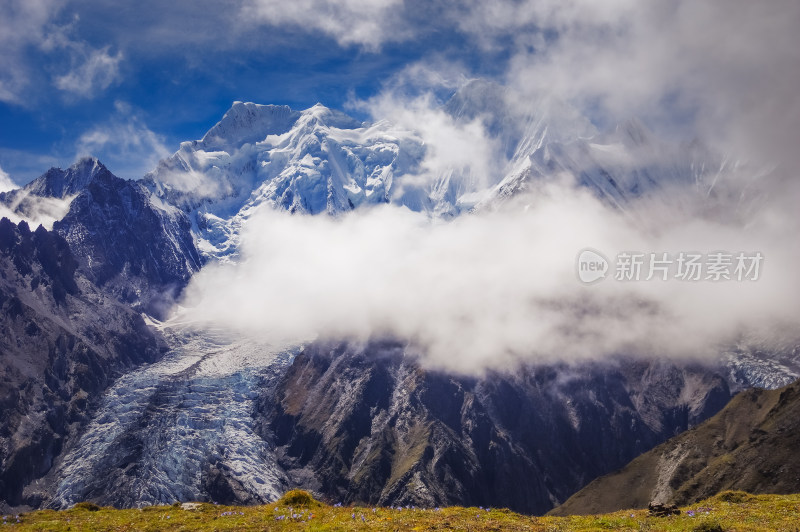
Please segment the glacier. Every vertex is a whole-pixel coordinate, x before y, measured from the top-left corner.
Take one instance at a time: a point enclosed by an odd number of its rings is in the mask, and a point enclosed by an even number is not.
[[[170,504],[175,501],[202,501],[228,503],[235,501],[265,502],[277,499],[289,485],[285,473],[277,466],[273,448],[255,429],[254,404],[260,389],[268,388],[291,362],[299,347],[266,345],[246,340],[233,340],[220,331],[198,331],[180,324],[155,322],[156,327],[167,337],[172,349],[158,362],[133,370],[119,378],[105,394],[101,405],[80,438],[48,476],[56,487],[48,505],[57,508],[68,508],[80,501],[89,499],[110,505],[132,507],[154,504]]]

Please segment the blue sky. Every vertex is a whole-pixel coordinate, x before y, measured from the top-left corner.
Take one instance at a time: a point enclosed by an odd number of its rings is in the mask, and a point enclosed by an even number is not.
[[[474,75],[494,76],[500,71],[497,59],[507,55],[503,49],[482,50],[453,27],[416,27],[412,38],[396,39],[378,34],[398,30],[411,22],[366,30],[351,42],[348,34],[360,31],[348,18],[390,16],[387,10],[374,8],[372,15],[360,13],[358,1],[341,13],[339,23],[325,27],[296,19],[295,14],[276,20],[247,13],[261,4],[266,11],[280,4],[273,2],[177,2],[169,8],[158,1],[136,2],[120,9],[116,1],[9,0],[0,9],[6,27],[16,26],[18,34],[1,43],[13,53],[1,64],[5,73],[0,79],[0,166],[18,183],[28,182],[52,165],[69,165],[84,148],[93,149],[116,173],[134,179],[149,167],[132,160],[144,157],[153,162],[144,151],[175,150],[180,141],[199,138],[237,100],[282,104],[302,109],[319,102],[334,108],[345,108],[348,102],[377,94],[385,82],[408,65],[433,56],[452,62],[463,62]],[[113,136],[114,131],[155,135],[138,146],[99,145],[97,131]],[[306,2],[308,9],[319,8],[325,2]],[[392,2],[374,2],[391,8]]]
[[[285,104],[302,109],[319,102],[369,119],[376,109],[402,108],[422,94],[434,106],[470,77],[489,77],[504,85],[524,103],[534,91],[547,90],[574,104],[600,126],[636,115],[652,127],[686,137],[703,136],[729,150],[752,147],[756,156],[771,159],[793,156],[795,142],[786,137],[799,123],[795,94],[800,70],[796,27],[800,20],[798,3],[786,0],[762,4],[743,1],[659,1],[643,4],[633,0],[517,0],[438,2],[415,0],[230,0],[226,1],[4,0],[0,5],[0,169],[21,185],[54,165],[67,166],[82,154],[96,155],[121,177],[138,178],[182,141],[200,138],[235,100]]]

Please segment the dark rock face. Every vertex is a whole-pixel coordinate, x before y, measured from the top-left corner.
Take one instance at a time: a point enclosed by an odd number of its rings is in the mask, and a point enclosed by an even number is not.
[[[39,220],[43,222],[51,222],[64,216],[69,206],[69,202],[91,182],[97,174],[108,171],[97,159],[88,157],[80,160],[66,170],[59,168],[52,168],[26,185],[22,188],[0,193],[0,204],[4,205],[21,218],[28,220]]]
[[[150,195],[149,191],[137,182],[123,180],[114,176],[101,163],[91,178],[71,204],[67,216],[54,224],[54,230],[69,242],[70,247],[94,282],[122,301],[156,316],[162,316],[175,296],[184,288],[193,273],[199,270],[202,263],[193,241],[189,219],[176,208],[164,205]]]
[[[83,190],[98,174],[109,171],[95,158],[87,157],[81,159],[69,168],[65,170],[58,168],[53,168],[24,187],[23,190],[33,195],[41,197],[63,198],[77,194]]]
[[[651,498],[660,503],[673,502],[683,505],[707,498],[725,490],[742,490],[751,493],[796,493],[800,488],[800,466],[796,456],[800,443],[800,380],[778,390],[750,389],[739,394],[719,413],[705,422],[638,457],[620,471],[597,479],[573,496],[553,512],[560,515],[608,512],[626,508],[645,507]]]
[[[114,175],[96,158],[83,158],[67,169],[53,168],[21,189],[0,193],[0,202],[22,217],[28,219],[56,219],[52,229],[67,239],[74,255],[92,281],[114,297],[136,308],[161,318],[174,299],[186,285],[192,274],[200,269],[202,262],[191,235],[191,223],[184,213],[154,197],[150,191],[139,182],[120,179]]]
[[[25,221],[16,226],[4,217],[0,222],[0,311],[0,409],[4,417],[0,429],[0,502],[0,506],[38,505],[41,500],[34,483],[47,472],[86,422],[103,391],[120,372],[137,364],[154,360],[158,357],[161,349],[159,341],[137,313],[100,293],[80,272],[77,261],[63,238],[40,227],[32,233]]]
[[[257,412],[264,434],[277,441],[279,461],[297,484],[314,490],[333,500],[379,504],[445,505],[450,504],[501,506],[524,512],[545,513],[595,477],[621,467],[632,458],[721,409],[731,396],[724,379],[705,368],[680,368],[660,363],[628,363],[618,366],[594,364],[584,367],[524,368],[514,374],[493,374],[479,379],[451,376],[422,370],[401,343],[386,341],[363,345],[315,343],[298,356],[275,391],[265,393]]]

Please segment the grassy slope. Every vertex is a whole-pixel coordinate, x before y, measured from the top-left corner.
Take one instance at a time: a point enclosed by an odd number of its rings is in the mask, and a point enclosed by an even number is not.
[[[800,462],[796,459],[800,446],[800,380],[781,389],[769,391],[754,389],[739,394],[719,413],[704,423],[670,440],[635,459],[620,471],[596,479],[550,513],[557,515],[610,512],[622,508],[643,508],[661,493],[664,500],[684,504],[704,499],[724,490],[741,490],[753,493],[792,493],[800,491]]]
[[[697,530],[756,531],[800,531],[800,495],[767,495],[753,496],[740,492],[726,492],[720,495],[684,509],[681,515],[668,518],[650,518],[644,510],[629,510],[597,516],[539,517],[524,516],[505,510],[488,510],[455,507],[438,510],[425,510],[352,507],[332,507],[312,501],[306,504],[301,501],[283,499],[271,505],[252,507],[226,507],[203,504],[196,510],[184,510],[178,507],[151,507],[140,510],[118,510],[103,508],[93,511],[81,508],[58,512],[47,510],[21,515],[19,525],[13,516],[6,516],[9,525],[0,525],[0,529],[35,531],[117,531],[202,530],[386,530],[459,530],[470,531],[515,530],[551,531],[615,530],[686,531]],[[693,510],[696,515],[688,515],[686,510]]]

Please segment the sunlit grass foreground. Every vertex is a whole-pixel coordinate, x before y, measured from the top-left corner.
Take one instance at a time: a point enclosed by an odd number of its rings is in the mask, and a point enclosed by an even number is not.
[[[242,530],[454,530],[477,531],[512,530],[556,531],[623,530],[677,531],[800,531],[800,495],[749,495],[742,492],[726,492],[691,506],[681,508],[681,515],[664,518],[650,517],[647,510],[631,510],[602,515],[559,517],[531,517],[500,509],[453,507],[429,509],[328,505],[315,501],[305,492],[296,490],[288,493],[278,502],[262,506],[222,506],[206,503],[148,507],[141,509],[119,510],[82,503],[67,511],[44,510],[25,514],[4,516],[0,530],[75,531]]]

